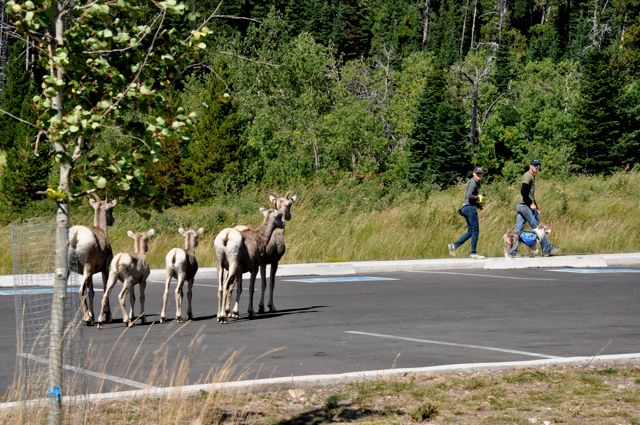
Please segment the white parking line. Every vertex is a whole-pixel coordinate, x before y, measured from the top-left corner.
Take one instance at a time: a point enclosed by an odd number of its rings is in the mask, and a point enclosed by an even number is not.
[[[411,273],[421,273],[442,274],[459,275],[468,276],[481,277],[501,279],[524,280],[541,281],[555,281],[558,279],[550,278],[540,278],[518,277],[509,276],[489,275],[485,274],[465,273],[459,272],[437,271],[411,271]]]
[[[377,337],[382,338],[393,339],[430,344],[449,346],[469,348],[478,349],[516,354],[533,357],[552,359],[557,359],[563,357],[537,353],[507,349],[495,347],[483,346],[467,344],[463,344],[439,341],[430,340],[413,338],[390,335],[355,331],[345,331],[345,333]]]
[[[67,370],[110,381],[140,389],[151,390],[159,388],[150,385],[124,378],[102,373],[96,372],[70,365],[63,365],[63,369]],[[20,353],[19,356],[26,358],[30,360],[45,364],[49,364],[49,361],[41,357],[28,353]]]

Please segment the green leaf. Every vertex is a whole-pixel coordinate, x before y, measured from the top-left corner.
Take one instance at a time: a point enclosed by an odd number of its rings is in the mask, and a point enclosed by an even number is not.
[[[107,184],[107,179],[101,176],[95,179],[95,184],[97,188],[101,189],[105,188]]]

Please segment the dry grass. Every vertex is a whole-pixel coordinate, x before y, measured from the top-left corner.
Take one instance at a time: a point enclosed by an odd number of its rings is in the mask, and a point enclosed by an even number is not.
[[[308,387],[278,388],[260,392],[202,392],[196,396],[184,397],[128,399],[68,407],[65,411],[65,424],[187,424],[191,425],[228,424],[279,424],[283,425],[331,423],[392,424],[426,423],[431,424],[515,424],[640,425],[640,366],[634,365],[612,367],[592,365],[588,367],[548,367],[541,369],[519,369],[508,371],[455,374],[407,376],[400,378]],[[19,411],[1,411],[0,418],[3,424],[11,425],[21,423],[46,424],[46,408],[31,408],[27,416],[20,416]]]

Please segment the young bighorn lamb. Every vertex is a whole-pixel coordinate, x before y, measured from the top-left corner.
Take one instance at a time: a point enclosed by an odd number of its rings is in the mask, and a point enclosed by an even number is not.
[[[266,287],[266,266],[270,265],[269,295],[268,308],[270,312],[276,311],[273,299],[273,294],[275,286],[275,276],[278,268],[279,262],[286,250],[284,235],[285,224],[284,222],[282,228],[276,228],[273,232],[265,251],[265,255],[261,259],[260,271],[261,279],[261,295],[259,305],[258,313],[265,313],[264,302]],[[297,199],[296,195],[291,196],[288,191],[285,196],[281,197],[276,194],[269,197],[270,201],[276,210],[283,208],[285,212],[283,217],[285,221],[290,221],[291,217],[291,208],[293,204]],[[250,284],[249,291],[249,307],[253,311],[253,303],[254,285]],[[236,229],[243,231],[247,229],[247,226],[236,226]]]
[[[166,322],[166,311],[170,282],[174,276],[177,280],[177,286],[175,291],[176,309],[176,320],[179,322],[183,321],[182,315],[183,287],[184,282],[188,281],[187,296],[188,303],[187,312],[188,321],[192,319],[192,289],[195,275],[198,269],[198,265],[195,254],[195,248],[198,244],[198,241],[205,229],[201,228],[196,231],[192,230],[184,230],[181,226],[178,231],[185,239],[184,249],[176,248],[171,249],[166,257],[166,274],[165,289],[163,295],[163,306],[161,314],[161,323]]]
[[[154,228],[148,231],[135,233],[131,231],[127,232],[128,236],[134,240],[134,253],[119,253],[114,256],[110,264],[108,284],[102,299],[102,309],[98,321],[100,327],[104,321],[104,310],[109,297],[110,293],[118,280],[123,281],[123,287],[118,296],[118,300],[122,310],[123,316],[123,322],[128,326],[132,326],[134,319],[134,306],[135,300],[134,285],[140,284],[141,323],[145,323],[145,296],[146,280],[151,272],[146,258],[146,254],[148,250],[148,239],[154,235]],[[130,303],[130,311],[128,315],[125,305],[125,296],[129,293]]]
[[[230,303],[230,295],[233,288],[233,283],[237,281],[236,296],[236,302],[231,317],[238,317],[240,295],[242,291],[242,274],[250,271],[252,283],[254,281],[267,245],[274,229],[283,225],[282,218],[285,209],[261,209],[260,210],[264,217],[262,225],[257,229],[248,229],[241,232],[233,228],[223,229],[216,237],[214,241],[214,248],[216,253],[218,277],[218,307],[217,320],[221,323],[227,323],[227,310]],[[225,279],[224,275],[224,269],[229,270]],[[250,310],[248,315],[252,316],[254,311]]]
[[[111,246],[108,239],[108,226],[113,225],[115,221],[112,211],[117,204],[117,200],[110,201],[101,200],[95,192],[89,192],[95,198],[88,201],[94,210],[94,223],[93,227],[78,225],[72,226],[69,230],[69,239],[68,258],[71,271],[82,274],[83,278],[80,290],[81,304],[83,315],[83,321],[90,325],[94,323],[95,318],[93,306],[94,300],[93,275],[98,272],[102,272],[103,288],[106,289],[110,262],[113,256]],[[107,321],[111,321],[110,300],[106,299],[105,314]]]

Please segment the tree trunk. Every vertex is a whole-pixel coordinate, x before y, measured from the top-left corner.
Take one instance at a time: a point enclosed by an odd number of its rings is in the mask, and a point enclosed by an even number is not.
[[[425,0],[424,4],[422,8],[423,18],[423,23],[422,42],[422,46],[423,50],[425,48],[429,30],[429,16],[428,16],[430,9],[430,0]]]
[[[478,143],[477,138],[477,123],[478,107],[479,85],[479,81],[473,81],[472,105],[470,125],[470,145],[472,152],[476,148]]]
[[[69,274],[68,262],[69,228],[69,212],[67,200],[57,201],[56,224],[56,242],[55,275],[51,311],[49,361],[49,394],[51,402],[48,420],[49,425],[60,425],[62,421],[62,411],[61,406],[63,385],[62,380],[64,312],[67,282]],[[63,7],[63,3],[58,3],[56,12],[55,29],[55,38],[50,41],[49,52],[50,73],[60,80],[64,79],[64,70],[60,64],[56,64],[53,59],[57,46],[63,45],[64,25],[61,12]],[[61,158],[60,169],[60,180],[57,192],[68,194],[70,181],[71,164],[67,163]],[[56,120],[61,121],[63,114],[63,92],[59,88],[52,100],[53,108],[57,111]],[[63,149],[56,135],[49,135],[57,152]]]
[[[475,37],[475,30],[477,11],[477,0],[474,0],[474,8],[472,22],[471,38],[470,43],[470,47],[473,47],[473,45]]]
[[[466,2],[464,12],[464,16],[462,28],[461,42],[460,44],[459,57],[462,58],[463,52],[464,39],[466,30],[466,25],[468,10],[469,4],[469,0],[466,0]]]

